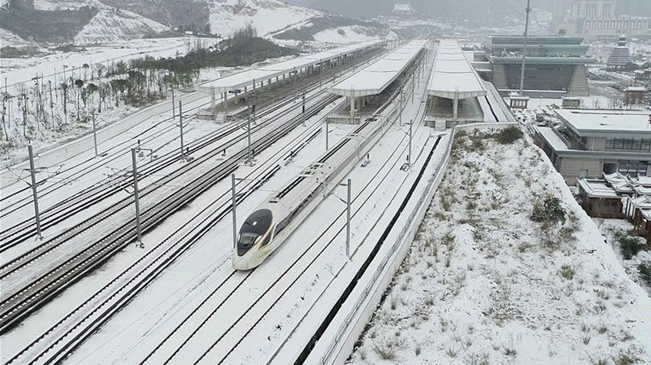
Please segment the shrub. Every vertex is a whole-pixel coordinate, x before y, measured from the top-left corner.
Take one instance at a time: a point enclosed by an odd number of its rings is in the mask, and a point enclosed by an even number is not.
[[[514,126],[511,126],[493,135],[493,138],[499,143],[504,145],[508,144],[512,144],[523,136],[523,132],[518,128]]]
[[[559,223],[565,223],[566,219],[566,213],[559,198],[550,197],[543,202],[536,202],[534,205],[533,212],[531,218],[532,221],[540,223],[544,228],[548,228],[553,225]]]
[[[614,234],[620,247],[620,250],[624,259],[629,260],[639,252],[642,247],[640,240],[633,231],[623,232],[618,232]]]
[[[379,345],[374,343],[373,348],[374,351],[381,359],[386,360],[391,360],[395,359],[396,355],[396,350],[394,345],[392,342],[388,342],[385,344]]]
[[[651,285],[651,261],[647,261],[639,264],[638,267],[639,274],[641,279],[649,285]]]
[[[561,266],[561,268],[559,272],[560,276],[568,280],[572,280],[574,277],[576,272],[574,268],[573,268],[569,265],[566,264]]]

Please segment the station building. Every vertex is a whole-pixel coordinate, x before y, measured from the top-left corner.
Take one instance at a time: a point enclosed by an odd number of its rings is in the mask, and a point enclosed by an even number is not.
[[[530,96],[537,96],[542,95],[554,97],[569,96],[589,96],[589,90],[585,65],[595,63],[595,59],[587,55],[588,46],[582,44],[584,38],[549,35],[529,36],[525,54],[526,59],[524,87],[525,93]],[[505,95],[520,88],[521,69],[524,40],[524,36],[495,36],[483,44],[483,48],[492,70],[490,78],[497,89]]]
[[[536,141],[548,156],[556,169],[570,186],[577,183],[577,179],[587,177],[600,177],[604,174],[620,173],[632,177],[651,176],[651,116],[647,113],[636,111],[602,110],[557,110],[556,114],[561,123],[559,127],[536,127]]]

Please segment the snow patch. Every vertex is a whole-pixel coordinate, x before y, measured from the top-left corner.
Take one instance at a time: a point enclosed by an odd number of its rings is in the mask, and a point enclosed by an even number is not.
[[[460,142],[456,140],[451,164],[408,255],[381,305],[350,362],[356,364],[402,363],[473,364],[589,364],[601,360],[611,362],[624,356],[639,359],[639,363],[651,363],[651,299],[641,287],[632,282],[594,223],[578,205],[561,177],[539,149],[523,138],[510,145],[502,145],[482,135]],[[534,203],[552,197],[557,198],[567,213],[565,223],[556,223],[545,230],[541,224],[531,220]],[[554,244],[546,244],[551,236]]]
[[[211,30],[213,34],[219,34],[224,37],[228,37],[236,31],[244,27],[248,24],[252,24],[257,30],[259,36],[263,36],[270,32],[276,31],[304,21],[315,16],[322,15],[318,11],[284,4],[284,3],[274,0],[227,0],[223,1],[215,1],[209,3],[210,11],[210,20]]]
[[[109,43],[117,41],[141,38],[148,33],[161,32],[169,29],[168,27],[149,19],[129,11],[112,9],[106,9],[101,11],[91,19],[91,21],[79,32],[75,38],[75,44]]]

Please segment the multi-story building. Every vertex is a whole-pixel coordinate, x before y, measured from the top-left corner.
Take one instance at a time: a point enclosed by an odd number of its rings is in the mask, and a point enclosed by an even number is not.
[[[553,22],[554,30],[560,34],[593,38],[611,39],[623,34],[636,37],[643,36],[651,36],[651,1],[645,0],[641,2],[634,0],[617,1],[611,0],[577,0],[573,1],[557,0],[556,8],[553,14]]]
[[[526,59],[524,89],[530,92],[535,91],[549,91],[568,96],[589,96],[589,91],[585,66],[596,61],[587,55],[588,45],[582,45],[583,38],[550,35],[548,36],[530,36],[525,53]],[[497,89],[501,92],[507,92],[519,89],[521,73],[522,52],[524,43],[524,36],[495,36],[483,45],[486,56],[492,67],[492,81]]]
[[[604,174],[610,174],[616,172],[634,177],[651,175],[651,116],[647,113],[636,111],[602,110],[562,110],[555,111],[561,123],[561,127],[536,127],[537,135],[537,141],[568,184],[574,185],[579,177],[600,177]]]

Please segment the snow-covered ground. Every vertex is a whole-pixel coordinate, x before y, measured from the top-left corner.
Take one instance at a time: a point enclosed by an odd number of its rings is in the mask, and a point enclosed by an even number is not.
[[[78,45],[104,43],[129,40],[142,38],[145,34],[159,33],[170,29],[169,27],[129,11],[112,9],[102,9],[91,20],[77,35],[73,41]]]
[[[637,283],[651,295],[651,285],[646,284],[640,277],[638,267],[642,263],[651,263],[651,250],[642,250],[630,260],[625,260],[622,255],[619,244],[617,241],[616,234],[633,230],[633,225],[625,219],[607,219],[593,218],[593,219],[603,235],[606,237],[607,242],[611,245],[621,264],[629,275],[630,278]]]
[[[540,150],[530,142],[521,139],[512,145],[501,145],[490,139],[481,136],[463,144],[456,140],[450,167],[403,265],[350,361],[353,365],[392,363],[417,364],[608,364],[636,358],[639,363],[651,364],[651,299],[643,289],[629,279],[612,249],[604,240],[594,223],[577,204],[563,181]],[[552,197],[559,199],[566,214],[566,223],[551,224],[546,228],[530,219],[535,204]]]
[[[276,0],[223,0],[209,2],[210,12],[209,19],[212,33],[221,35],[223,37],[229,37],[233,33],[249,24],[253,25],[257,30],[258,36],[263,36],[270,32],[276,31],[292,25],[303,22],[309,18],[322,14],[315,10],[293,6]]]

